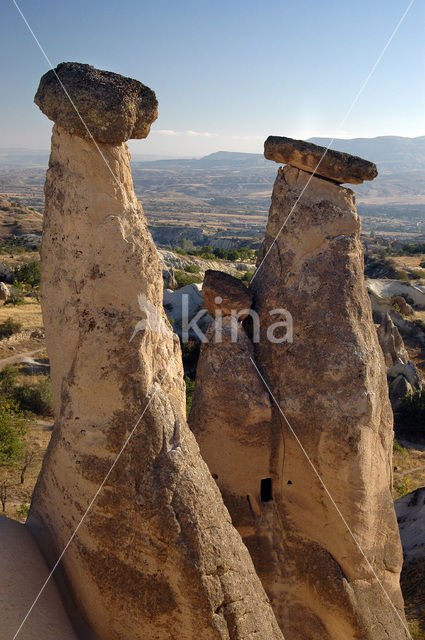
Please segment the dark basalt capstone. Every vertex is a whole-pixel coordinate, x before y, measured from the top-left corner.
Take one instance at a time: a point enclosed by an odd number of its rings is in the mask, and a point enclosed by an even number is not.
[[[313,173],[319,177],[323,177],[338,183],[346,183],[359,184],[366,180],[373,180],[378,174],[375,164],[356,156],[326,148],[309,142],[278,136],[271,136],[264,142],[264,158],[280,163],[287,164],[302,170]]]
[[[34,101],[48,118],[70,133],[86,139],[94,138],[97,142],[109,144],[118,144],[133,138],[146,138],[149,133],[151,124],[155,121],[158,115],[158,104],[155,93],[149,88],[138,81],[112,72],[100,70],[86,64],[68,62],[59,64],[54,71],[50,70],[41,79]]]

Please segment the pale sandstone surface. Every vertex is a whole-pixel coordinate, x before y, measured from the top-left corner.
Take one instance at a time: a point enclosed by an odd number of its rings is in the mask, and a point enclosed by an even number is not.
[[[231,520],[185,420],[185,395],[180,347],[162,311],[162,271],[156,250],[133,190],[127,146],[101,145],[101,150],[119,184],[114,178],[94,145],[55,126],[45,189],[46,201],[42,250],[42,305],[51,365],[56,424],[30,510],[28,525],[51,565],[67,543],[135,424],[144,413],[133,435],[63,558],[63,576],[80,611],[100,640],[160,640],[229,639],[240,640],[279,639],[283,638],[247,551]],[[145,319],[149,329],[140,328],[130,340],[139,321]]]
[[[375,164],[356,156],[341,152],[301,140],[295,140],[290,138],[278,136],[269,136],[264,145],[264,154],[267,159],[292,166],[339,183],[349,183],[358,184],[366,180],[373,180],[377,175],[377,169]]]
[[[391,495],[393,430],[383,358],[372,319],[371,310],[363,279],[363,256],[359,238],[360,225],[352,191],[315,176],[274,244],[274,240],[310,176],[292,167],[279,170],[273,192],[266,237],[258,262],[271,249],[252,283],[253,307],[261,317],[261,341],[255,348],[255,359],[273,393],[391,599],[400,617],[394,610],[278,410],[273,404],[271,422],[251,428],[250,407],[259,403],[258,376],[249,373],[248,361],[253,348],[241,341],[245,375],[233,377],[230,364],[217,365],[223,347],[212,344],[203,347],[198,368],[200,373],[190,419],[205,459],[223,491],[226,504],[247,545],[286,638],[294,640],[399,640],[409,638],[404,623],[403,603],[399,583],[402,554]],[[272,344],[265,339],[267,328],[277,320],[268,311],[278,308],[288,309],[294,320],[294,343]],[[208,413],[216,400],[214,388],[228,389],[227,397],[240,396],[232,399],[227,420],[225,403],[215,412],[210,426]],[[237,473],[215,454],[217,443],[245,469]],[[262,494],[261,480],[272,480],[272,495]],[[242,433],[233,438],[231,427],[238,424],[237,404]],[[243,397],[240,388],[253,389],[251,398]],[[252,492],[254,496],[253,506],[245,498]]]
[[[149,133],[151,124],[158,116],[158,103],[154,92],[139,81],[114,73],[97,69],[87,64],[67,62],[58,65],[55,70],[49,70],[41,79],[34,101],[48,118],[70,133],[88,139],[92,136],[96,141],[109,144],[118,144],[132,138],[146,138]]]
[[[0,609],[1,613],[0,634],[4,640],[12,640],[49,575],[49,570],[46,563],[28,529],[22,524],[4,517],[0,517],[0,538],[1,542],[0,565]],[[18,640],[77,640],[63,605],[55,582],[51,579],[34,608],[19,632]]]

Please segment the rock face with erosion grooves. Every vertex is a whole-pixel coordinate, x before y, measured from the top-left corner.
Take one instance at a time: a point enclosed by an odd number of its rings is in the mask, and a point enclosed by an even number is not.
[[[347,183],[358,184],[366,180],[372,180],[378,175],[376,165],[359,157],[329,149],[312,143],[279,136],[271,136],[265,141],[264,154],[267,159],[292,166],[339,183]]]
[[[52,150],[45,188],[45,210],[42,252],[42,305],[51,366],[55,413],[55,429],[33,497],[28,524],[50,564],[59,556],[90,505],[90,509],[62,560],[64,586],[99,640],[198,640],[245,640],[257,638],[282,640],[282,635],[248,553],[231,519],[185,420],[185,394],[180,347],[162,310],[162,269],[142,211],[133,190],[127,145],[100,145],[104,160],[94,144],[55,125],[52,140]],[[138,425],[110,475],[106,476],[136,424]],[[104,479],[104,486],[91,506],[91,502]]]
[[[402,553],[391,494],[393,433],[383,354],[379,346],[363,276],[363,256],[359,236],[360,226],[352,191],[317,177],[312,178],[292,216],[287,217],[311,176],[300,170],[287,166],[279,171],[274,187],[265,240],[259,258],[260,267],[250,284],[254,308],[260,318],[260,341],[250,346],[245,338],[239,343],[239,361],[245,361],[245,376],[236,375],[221,357],[222,347],[211,343],[203,347],[198,367],[199,375],[190,419],[202,453],[223,492],[230,513],[250,551],[286,638],[293,640],[406,640],[409,636],[406,629],[399,581]],[[269,422],[265,411],[255,413],[260,399],[259,378],[252,363],[250,375],[248,364],[253,351],[260,371],[373,568],[369,566],[274,402]],[[277,318],[269,313],[276,309],[288,310],[293,318],[293,342],[272,343],[265,335]],[[226,455],[219,459],[215,453],[218,441]],[[385,595],[373,573],[378,576],[389,597]],[[238,474],[231,461],[238,460]]]

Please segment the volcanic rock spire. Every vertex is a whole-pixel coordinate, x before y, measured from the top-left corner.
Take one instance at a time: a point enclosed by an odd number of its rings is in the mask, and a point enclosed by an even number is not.
[[[43,77],[35,101],[55,123],[45,189],[45,212],[42,250],[42,305],[51,366],[55,413],[54,432],[32,502],[28,524],[52,566],[79,525],[75,536],[62,559],[62,579],[81,615],[100,640],[128,640],[263,639],[282,640],[282,635],[248,553],[230,519],[219,492],[201,456],[185,419],[185,394],[180,346],[170,328],[162,307],[162,272],[157,253],[133,188],[126,138],[146,136],[158,110],[154,92],[136,81],[74,63],[64,63],[55,70],[93,135],[96,145],[67,101],[53,70]],[[151,322],[152,307],[162,321]]]
[[[290,165],[279,169],[273,191],[266,234],[250,289],[260,328],[260,341],[247,345],[247,336],[231,346],[239,366],[231,368],[224,357],[223,346],[214,344],[214,324],[210,329],[211,341],[202,348],[190,421],[203,456],[216,478],[234,522],[249,549],[286,638],[293,640],[404,640],[408,638],[399,583],[402,555],[391,492],[393,431],[383,355],[378,343],[363,275],[363,253],[359,238],[360,226],[353,192],[335,183],[368,179],[374,172],[366,161],[333,152],[324,178],[310,175],[316,167],[309,161],[309,173]],[[283,144],[287,161],[301,149],[297,141],[273,137],[273,154],[270,139],[266,142],[266,155],[280,161],[277,151]],[[290,312],[294,325],[291,334],[273,332],[277,309],[282,316]],[[226,455],[217,456],[218,441]],[[228,398],[229,408],[218,400],[222,397]],[[269,404],[263,396],[269,389]]]

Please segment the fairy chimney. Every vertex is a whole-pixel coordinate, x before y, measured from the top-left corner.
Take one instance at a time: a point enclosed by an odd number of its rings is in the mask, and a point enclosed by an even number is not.
[[[80,616],[100,640],[193,639],[197,638],[241,640],[255,637],[282,640],[282,635],[248,553],[233,525],[186,422],[184,385],[180,345],[162,309],[162,268],[141,207],[134,194],[126,139],[146,137],[158,111],[155,94],[139,82],[82,64],[64,63],[42,77],[35,101],[54,123],[51,154],[45,187],[45,210],[42,249],[42,305],[51,367],[55,414],[54,432],[33,497],[28,523],[51,567],[70,541],[61,563],[61,581],[77,606]]]
[[[399,583],[402,555],[391,492],[393,431],[384,360],[377,338],[363,276],[363,255],[359,237],[360,225],[353,192],[339,184],[374,178],[377,167],[361,159],[333,151],[327,159],[324,148],[274,136],[265,143],[265,157],[295,166],[280,167],[274,186],[266,234],[250,286],[253,311],[258,314],[259,336],[254,340],[251,327],[229,349],[237,354],[238,367],[231,367],[222,344],[215,344],[216,325],[210,328],[210,340],[202,348],[190,421],[204,457],[219,486],[234,522],[250,552],[285,637],[295,640],[382,640],[409,639]],[[217,455],[217,442],[225,454]]]

